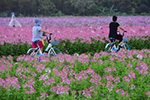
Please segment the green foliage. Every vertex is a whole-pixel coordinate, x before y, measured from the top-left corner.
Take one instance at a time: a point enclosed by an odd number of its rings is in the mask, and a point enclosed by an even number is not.
[[[53,4],[50,0],[39,0],[41,4],[40,3],[39,13],[43,14],[44,15],[52,15],[52,14],[57,12],[57,10],[55,8],[54,2]]]
[[[132,38],[128,43],[131,49],[138,49],[136,50],[147,49],[145,48],[150,49],[150,37],[149,39],[145,41],[140,38],[139,39],[132,37]]]
[[[16,56],[24,54],[26,54],[27,50],[32,46],[30,46],[27,44],[16,44],[16,45],[5,43],[5,44],[0,46],[0,56],[8,56],[9,55]]]
[[[83,39],[81,39],[77,40],[77,41],[73,43],[69,40],[64,40],[61,42],[59,42],[58,46],[55,46],[63,53],[67,53],[73,55],[75,53],[81,54],[84,53],[91,53],[89,54],[93,55],[97,52],[98,54],[100,51],[104,51],[105,46],[108,42],[109,41],[105,41],[105,43],[103,43],[100,41],[99,41],[92,39],[93,43],[90,44],[85,42],[81,43],[81,40]],[[0,46],[0,56],[6,56],[10,55],[14,56],[18,56],[22,54],[26,54],[27,50],[33,46],[26,44],[19,44],[15,45],[6,43],[5,44]],[[140,37],[139,39],[131,37],[133,38],[129,41],[127,43],[129,46],[131,50],[137,49],[136,50],[146,49],[150,49],[150,38],[147,40],[142,40]],[[44,48],[43,46],[43,51],[45,50],[47,45],[48,45],[46,42]]]
[[[90,16],[97,15],[112,15],[117,14],[121,15],[126,14],[139,14],[143,15],[143,13],[148,15],[150,12],[150,0],[31,0],[0,0],[0,16],[7,17],[5,16],[10,16],[10,14],[12,11],[16,13],[19,17],[19,15],[28,16],[51,16],[70,15]]]

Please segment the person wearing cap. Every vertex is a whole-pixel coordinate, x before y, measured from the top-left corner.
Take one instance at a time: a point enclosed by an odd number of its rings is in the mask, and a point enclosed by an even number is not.
[[[42,50],[43,47],[43,43],[42,43],[42,36],[43,36],[43,33],[53,34],[41,29],[42,29],[40,25],[41,25],[42,22],[42,20],[38,18],[35,18],[35,22],[33,28],[32,28],[32,48],[35,48],[38,47],[39,44],[40,49]],[[39,53],[42,54],[42,52]],[[37,44],[38,44],[38,45]]]

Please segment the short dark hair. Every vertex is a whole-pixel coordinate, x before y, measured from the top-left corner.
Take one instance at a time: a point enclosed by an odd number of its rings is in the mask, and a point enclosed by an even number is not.
[[[113,16],[112,20],[115,22],[116,20],[117,22],[117,16]]]

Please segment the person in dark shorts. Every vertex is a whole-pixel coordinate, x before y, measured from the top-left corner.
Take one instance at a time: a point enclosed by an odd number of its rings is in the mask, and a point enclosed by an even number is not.
[[[109,36],[110,41],[113,42],[113,40],[111,39],[110,38],[115,38],[115,39],[119,40],[119,47],[117,51],[119,51],[121,47],[122,39],[123,41],[123,36],[121,34],[117,34],[118,26],[122,31],[127,32],[125,29],[123,29],[117,21],[117,16],[113,16],[112,18],[112,22],[110,22],[109,27]]]

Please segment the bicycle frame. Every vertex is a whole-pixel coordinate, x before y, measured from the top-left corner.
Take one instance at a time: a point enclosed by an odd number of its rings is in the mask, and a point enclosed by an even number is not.
[[[51,38],[51,34],[50,34],[48,39],[48,36],[43,33],[43,36],[46,36],[46,41],[47,39],[48,44],[44,52],[49,53],[50,53],[50,51],[54,54],[52,55],[57,55],[57,54],[54,49],[57,49],[60,53],[60,50],[56,48],[53,48],[53,46],[51,42],[50,43]],[[34,53],[40,56],[41,56],[42,52],[42,50],[41,50],[39,45],[37,44],[38,47],[36,48],[32,48],[27,51],[34,50],[32,51],[36,51]]]
[[[116,48],[116,44],[114,43],[116,43],[115,38],[109,38],[113,40],[113,42],[111,43],[106,44],[105,49],[105,51],[109,52],[114,51],[118,52],[116,51],[118,51],[118,45]],[[121,44],[121,47],[122,45],[124,49],[128,49],[128,52],[130,50],[129,46],[127,46],[129,45],[124,42],[127,41],[127,38],[124,38]],[[124,35],[124,31],[122,35],[123,37]],[[119,32],[118,30],[119,34],[122,34]]]
[[[49,43],[44,52],[48,53],[48,51],[51,51],[55,54],[53,55],[57,55],[55,51],[52,46],[51,41],[50,43],[51,37],[51,35],[49,35],[49,39],[48,40],[48,36],[43,33],[43,36],[46,36],[46,39],[48,43]]]
[[[45,52],[49,53],[47,52],[49,51],[51,51],[55,54],[53,55],[57,55],[54,49],[53,48],[51,43],[49,43],[45,50]]]
[[[47,39],[48,44],[44,52],[48,53],[49,57],[54,56],[58,55],[57,54],[61,52],[58,48],[54,48],[52,47],[57,45],[57,41],[55,42],[50,42],[51,38],[51,34],[50,34],[48,39],[48,36],[43,33],[43,36],[46,36],[46,41]],[[36,48],[31,48],[27,51],[27,55],[31,55],[31,57],[36,56],[34,55],[38,55],[38,60],[40,63],[41,57],[42,56],[45,54],[41,52],[43,51],[41,50],[39,45],[37,44],[38,47]]]
[[[48,36],[44,34],[42,35],[47,37],[46,38],[46,39],[49,44],[47,46],[44,52],[48,53],[49,50],[51,50],[56,54],[54,50],[50,41],[51,39],[51,35],[49,35],[49,39],[48,40]],[[37,43],[38,47],[36,49],[38,49],[37,53],[38,52],[42,52],[42,51]],[[35,51],[36,51],[37,50],[35,50]]]

